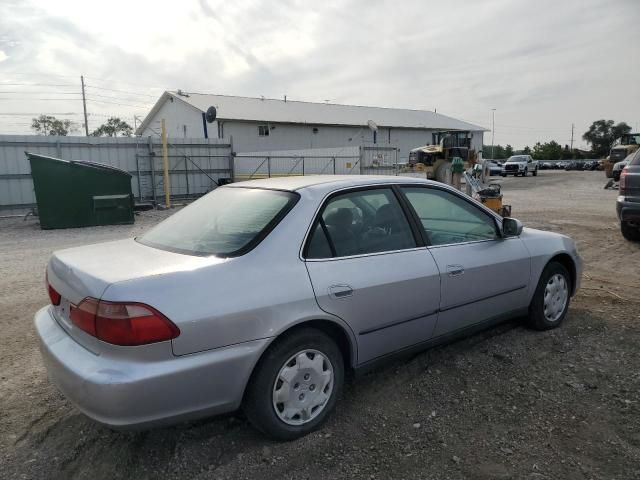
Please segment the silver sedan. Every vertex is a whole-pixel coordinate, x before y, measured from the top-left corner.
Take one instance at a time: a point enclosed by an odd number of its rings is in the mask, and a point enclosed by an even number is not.
[[[278,439],[293,439],[316,429],[334,408],[348,369],[362,372],[393,356],[417,351],[513,317],[525,316],[534,329],[556,328],[563,320],[581,277],[581,261],[574,242],[567,236],[525,228],[516,219],[502,218],[472,199],[445,185],[414,178],[358,176],[307,176],[253,181],[223,186],[186,207],[138,238],[57,251],[47,266],[47,284],[51,303],[36,314],[35,323],[45,364],[53,382],[87,416],[113,427],[144,427],[232,411],[242,406],[251,422],[262,431]]]

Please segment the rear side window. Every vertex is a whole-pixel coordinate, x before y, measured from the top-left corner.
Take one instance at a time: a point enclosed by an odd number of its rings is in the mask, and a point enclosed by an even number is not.
[[[632,159],[629,164],[632,165],[640,165],[640,149],[638,149],[635,154],[635,155]]]
[[[307,246],[306,257],[312,259],[340,257],[406,249],[416,247],[416,243],[405,215],[392,190],[387,188],[360,190],[335,196],[328,201],[316,222]]]
[[[136,240],[145,245],[186,254],[229,256],[239,255],[256,245],[265,237],[296,203],[299,197],[296,193],[260,189],[223,187],[217,189],[176,213]]]

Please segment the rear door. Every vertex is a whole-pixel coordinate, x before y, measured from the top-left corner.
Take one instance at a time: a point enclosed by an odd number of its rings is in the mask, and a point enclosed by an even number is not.
[[[444,335],[502,315],[514,313],[527,307],[527,291],[530,274],[530,255],[518,237],[504,239],[499,236],[495,219],[474,203],[448,190],[430,186],[408,186],[401,188],[420,222],[429,245],[428,249],[433,256],[439,269],[441,278],[441,291],[440,312],[434,336]]]
[[[620,193],[625,196],[625,200],[628,202],[640,203],[640,148],[629,162],[624,171],[624,178],[621,182]],[[633,220],[639,221],[638,215],[635,211]]]
[[[358,338],[358,364],[431,338],[435,327],[440,299],[440,282],[438,269],[434,260],[424,246],[419,247],[420,235],[410,224],[393,189],[388,186],[338,192],[328,199],[313,225],[305,251],[306,264],[319,306],[325,311],[341,318],[349,324]]]

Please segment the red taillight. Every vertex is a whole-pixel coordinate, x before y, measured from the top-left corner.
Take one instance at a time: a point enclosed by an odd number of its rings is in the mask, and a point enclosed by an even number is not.
[[[70,305],[70,319],[75,325],[92,336],[96,336],[96,315],[98,307],[98,300],[88,297],[81,301],[79,305]]]
[[[147,305],[138,303],[126,303],[101,301],[88,297],[77,306],[71,306],[70,318],[75,325],[91,335],[103,341],[113,344],[125,346],[141,345],[169,340],[177,337],[180,333],[179,328],[158,311]]]
[[[60,304],[61,299],[61,295],[54,289],[48,281],[48,274],[46,271],[45,275],[48,294],[52,305],[56,306]]]
[[[620,194],[624,194],[625,186],[626,188],[626,176],[628,175],[629,171],[627,167],[625,166],[621,172],[621,173],[619,181],[619,192]]]

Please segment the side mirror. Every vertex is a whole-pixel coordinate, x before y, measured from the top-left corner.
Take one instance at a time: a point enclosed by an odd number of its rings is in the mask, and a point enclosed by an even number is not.
[[[502,222],[502,229],[503,237],[509,237],[518,236],[522,233],[523,229],[522,223],[518,220],[513,218],[505,217]]]

